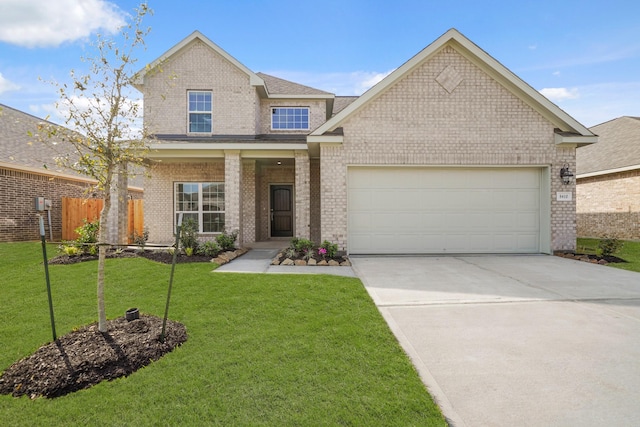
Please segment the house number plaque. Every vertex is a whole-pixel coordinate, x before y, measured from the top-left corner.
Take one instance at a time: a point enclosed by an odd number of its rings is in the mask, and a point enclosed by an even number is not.
[[[572,201],[572,192],[557,192],[557,201]]]

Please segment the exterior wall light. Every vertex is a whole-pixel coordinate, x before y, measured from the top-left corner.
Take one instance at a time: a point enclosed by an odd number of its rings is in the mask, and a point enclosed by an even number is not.
[[[561,169],[560,172],[560,176],[562,181],[564,185],[569,185],[574,175],[571,171],[568,164],[566,162]]]

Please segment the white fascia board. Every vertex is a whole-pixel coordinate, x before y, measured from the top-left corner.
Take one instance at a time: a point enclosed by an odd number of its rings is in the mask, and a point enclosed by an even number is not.
[[[307,95],[303,94],[298,95],[276,94],[269,94],[269,99],[297,99],[295,100],[304,99],[334,99],[336,95],[330,94],[311,94]]]
[[[563,135],[556,133],[554,135],[556,145],[574,145],[578,147],[592,144],[598,142],[598,135]]]
[[[261,144],[257,146],[251,143],[231,144],[233,143],[223,144],[208,143],[188,144],[175,144],[157,144],[150,146],[150,151],[147,153],[146,157],[152,160],[159,159],[195,159],[202,160],[214,158],[224,158],[226,152],[231,151],[240,152],[242,158],[291,158],[295,157],[294,152],[297,150],[308,151],[307,144]]]
[[[255,150],[262,151],[285,150],[306,150],[307,145],[303,143],[296,144],[280,143],[198,143],[187,142],[189,143],[171,143],[153,144],[149,145],[149,149],[158,151],[173,150],[193,151],[224,150],[238,150],[245,151]]]
[[[576,178],[577,179],[592,177],[625,172],[640,169],[640,165],[634,165],[625,167],[618,168],[605,170],[580,174],[577,175]]]
[[[327,143],[342,144],[344,139],[344,135],[314,135],[312,134],[307,136],[307,144],[316,143]]]
[[[186,152],[182,151],[166,150],[168,151],[161,151],[148,153],[146,157],[151,160],[174,160],[194,162],[205,162],[212,159],[224,159],[225,155],[229,150],[223,150],[193,151]],[[271,151],[253,150],[251,151],[240,151],[240,157],[243,158],[253,159],[278,158],[295,158],[294,151]]]

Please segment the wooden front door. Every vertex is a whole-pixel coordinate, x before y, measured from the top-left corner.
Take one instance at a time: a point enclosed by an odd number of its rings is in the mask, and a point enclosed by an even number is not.
[[[271,237],[293,237],[293,205],[292,201],[293,197],[293,185],[272,185],[270,191],[270,203],[271,209],[270,213],[271,217]]]

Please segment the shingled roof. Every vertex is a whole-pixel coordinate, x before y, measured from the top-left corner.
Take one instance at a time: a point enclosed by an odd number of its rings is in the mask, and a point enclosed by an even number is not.
[[[353,102],[358,99],[358,96],[336,96],[334,103],[333,111],[333,115],[337,114],[338,113],[349,105]]]
[[[599,142],[595,144],[578,148],[576,158],[578,175],[589,174],[627,168],[640,168],[640,117],[624,116],[595,126],[589,129],[599,136]]]
[[[270,94],[289,95],[322,95],[333,96],[332,93],[313,88],[262,73],[259,72],[255,74],[263,79],[268,91]]]
[[[61,154],[54,146],[39,142],[32,135],[36,135],[38,131],[38,124],[43,123],[53,124],[42,119],[4,105],[0,104],[0,162],[40,169],[49,171],[58,169],[54,159]],[[65,171],[65,173],[75,175],[73,172]]]

